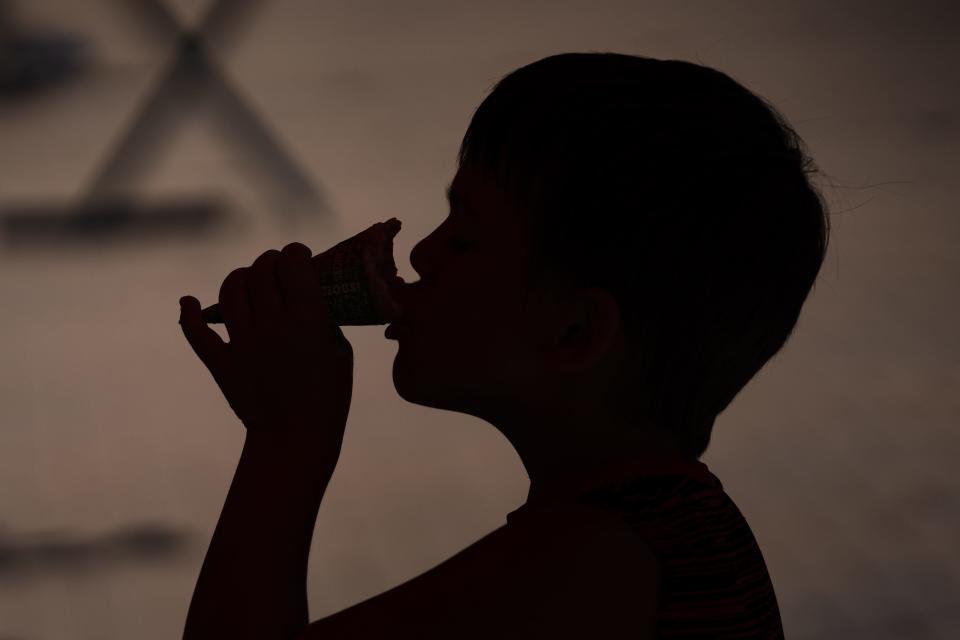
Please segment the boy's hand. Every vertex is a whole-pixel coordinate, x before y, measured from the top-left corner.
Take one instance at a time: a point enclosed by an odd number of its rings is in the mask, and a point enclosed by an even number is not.
[[[352,397],[353,377],[353,349],[341,329],[330,321],[326,302],[311,261],[311,249],[294,241],[281,251],[270,250],[260,255],[249,268],[237,268],[227,276],[221,285],[218,304],[230,339],[228,344],[202,320],[200,303],[192,295],[181,298],[180,324],[188,342],[212,375],[228,402],[249,432],[271,431],[280,435],[311,436],[339,454]]]

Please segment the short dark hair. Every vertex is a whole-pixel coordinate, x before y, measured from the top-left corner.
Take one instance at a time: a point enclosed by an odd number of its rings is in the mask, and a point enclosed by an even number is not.
[[[501,78],[473,114],[458,153],[459,167],[476,166],[530,215],[526,221],[530,241],[529,288],[558,281],[610,290],[619,304],[630,351],[630,370],[611,394],[624,416],[641,417],[669,433],[688,455],[698,459],[708,447],[715,418],[789,338],[825,257],[830,229],[827,203],[809,177],[818,171],[798,134],[772,105],[720,71],[694,63],[606,52],[555,54],[522,67]]]

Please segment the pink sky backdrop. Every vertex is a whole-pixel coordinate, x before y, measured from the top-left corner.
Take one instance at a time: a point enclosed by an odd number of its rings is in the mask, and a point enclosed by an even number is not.
[[[455,152],[474,109],[499,77],[541,57],[567,51],[609,51],[688,60],[720,69],[775,104],[797,128],[820,167],[835,180],[822,186],[834,212],[830,252],[793,338],[720,417],[704,460],[742,510],[758,538],[776,589],[789,638],[960,638],[960,455],[959,218],[960,117],[956,4],[936,2],[609,1],[347,1],[277,0],[261,5],[230,43],[213,55],[329,200],[333,228],[286,229],[243,170],[258,158],[231,155],[196,117],[187,114],[140,185],[146,197],[205,193],[229,198],[238,224],[214,237],[86,247],[0,251],[0,638],[179,638],[199,567],[239,457],[244,430],[179,332],[177,299],[186,293],[212,304],[227,272],[295,239],[318,252],[390,216],[404,222],[394,248],[400,275],[412,282],[409,251],[447,215],[443,189],[455,172]],[[495,528],[526,499],[528,481],[517,454],[491,425],[470,416],[407,404],[393,390],[390,367],[398,345],[383,338],[383,327],[347,327],[356,356],[353,406],[341,459],[320,511],[309,564],[310,619],[325,616],[395,586],[432,567]],[[13,5],[22,23],[81,35],[90,43],[91,68],[74,82],[22,103],[0,103],[0,202],[77,197],[152,85],[171,51],[138,31],[137,21],[112,2],[38,0]],[[207,3],[176,2],[176,9],[190,22]],[[66,556],[42,546],[52,538],[66,544]]]

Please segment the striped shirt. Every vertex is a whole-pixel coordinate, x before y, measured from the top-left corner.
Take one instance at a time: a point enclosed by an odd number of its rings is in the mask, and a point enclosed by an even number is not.
[[[784,635],[776,596],[762,553],[747,522],[719,481],[701,461],[635,460],[577,478],[563,489],[562,500],[570,499],[613,510],[648,544],[658,559],[661,577],[656,638],[663,639],[783,639]],[[508,524],[527,517],[541,505],[558,499],[529,502],[507,516]]]

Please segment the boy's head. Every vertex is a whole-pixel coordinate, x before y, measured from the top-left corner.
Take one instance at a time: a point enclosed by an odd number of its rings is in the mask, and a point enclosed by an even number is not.
[[[410,262],[423,278],[410,291],[412,318],[409,337],[402,338],[393,375],[402,397],[422,404],[468,412],[493,421],[535,412],[553,397],[560,407],[582,392],[631,424],[651,426],[670,437],[687,456],[697,458],[706,450],[715,418],[787,340],[824,259],[830,226],[825,201],[807,177],[816,171],[798,136],[776,109],[719,71],[687,62],[608,53],[573,53],[551,56],[518,69],[501,79],[475,112],[461,144],[450,218],[414,249]],[[458,252],[458,239],[470,245]]]

